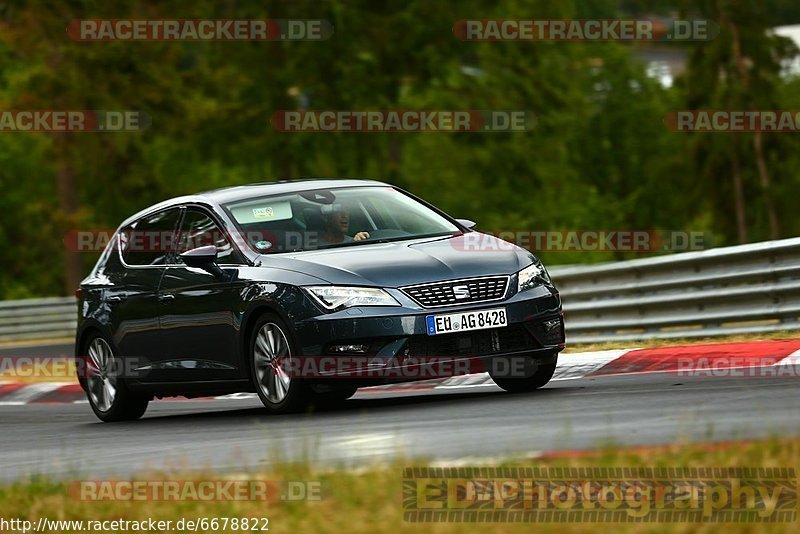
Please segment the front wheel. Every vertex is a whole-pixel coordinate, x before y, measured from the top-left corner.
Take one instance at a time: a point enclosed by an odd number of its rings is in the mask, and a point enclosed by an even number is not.
[[[515,376],[513,372],[508,371],[513,366],[498,366],[489,371],[489,375],[498,386],[509,392],[526,392],[535,390],[541,388],[549,382],[555,373],[557,362],[555,361],[545,364],[539,364],[531,357],[525,356],[524,365],[521,366],[525,371]]]
[[[309,390],[307,384],[301,379],[292,376],[286,370],[286,363],[297,355],[290,337],[288,328],[276,315],[268,314],[260,317],[253,330],[249,346],[249,354],[251,365],[251,378],[260,399],[269,412],[276,413],[289,413],[303,410],[309,403]]]
[[[133,420],[139,419],[145,412],[149,403],[149,397],[132,392],[128,389],[121,371],[124,367],[109,344],[101,335],[97,335],[88,341],[85,359],[85,370],[84,375],[79,377],[86,391],[91,408],[99,419],[105,422],[113,422]]]

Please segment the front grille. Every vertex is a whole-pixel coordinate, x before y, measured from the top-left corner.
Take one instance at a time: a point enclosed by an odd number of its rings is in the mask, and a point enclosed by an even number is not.
[[[468,357],[512,352],[540,348],[539,344],[520,323],[503,328],[433,336],[420,335],[409,338],[405,356],[410,357]]]
[[[438,307],[457,304],[476,303],[503,299],[507,292],[510,276],[497,276],[462,280],[455,280],[400,288],[406,295],[425,308]]]

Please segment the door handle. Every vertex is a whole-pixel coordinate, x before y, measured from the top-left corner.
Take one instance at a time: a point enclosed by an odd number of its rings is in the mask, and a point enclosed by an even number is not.
[[[123,299],[119,296],[109,296],[105,298],[106,303],[107,302],[121,302],[122,300]]]
[[[174,294],[168,293],[162,293],[164,294],[159,294],[158,299],[159,301],[164,302],[168,302],[174,300],[175,297]]]

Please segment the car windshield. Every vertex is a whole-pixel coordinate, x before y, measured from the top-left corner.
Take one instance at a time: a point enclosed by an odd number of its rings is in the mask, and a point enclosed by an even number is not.
[[[243,240],[256,251],[262,254],[295,251],[301,251],[458,234],[461,230],[447,218],[407,195],[391,187],[371,186],[313,190],[237,201],[223,205],[238,225]]]

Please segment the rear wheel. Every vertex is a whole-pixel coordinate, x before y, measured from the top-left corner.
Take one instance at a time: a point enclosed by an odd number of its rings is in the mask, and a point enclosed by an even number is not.
[[[290,337],[288,328],[276,315],[268,314],[258,319],[252,334],[249,347],[251,366],[251,377],[258,395],[265,407],[272,413],[288,413],[303,410],[308,404],[310,393],[307,384],[301,379],[289,375],[285,369],[285,363],[297,354]]]
[[[547,384],[553,376],[557,365],[557,361],[552,361],[552,363],[542,364],[537,363],[536,360],[529,356],[524,356],[525,360],[521,362],[523,365],[507,365],[493,366],[489,373],[494,382],[503,389],[509,392],[523,392],[532,391],[540,388]],[[514,369],[522,369],[522,372],[516,373],[510,371]]]
[[[90,405],[97,417],[105,422],[113,422],[139,419],[145,412],[149,403],[149,397],[132,392],[128,388],[122,375],[123,364],[115,355],[109,343],[101,335],[97,335],[88,340],[85,359],[85,374],[82,378]]]

